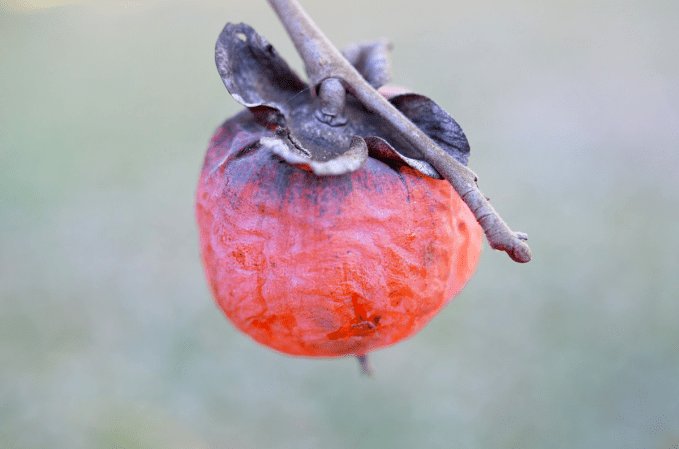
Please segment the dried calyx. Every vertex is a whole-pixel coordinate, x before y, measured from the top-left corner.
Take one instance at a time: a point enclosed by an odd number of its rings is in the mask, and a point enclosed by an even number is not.
[[[319,175],[341,175],[361,168],[368,157],[387,160],[391,163],[407,165],[430,177],[443,178],[422,156],[420,152],[388,127],[381,119],[370,112],[352,95],[347,93],[342,83],[335,78],[326,78],[316,86],[309,86],[301,80],[268,42],[248,25],[228,23],[220,34],[216,47],[216,62],[222,80],[234,99],[250,109],[258,123],[276,130],[271,137],[262,138],[260,143],[291,164],[304,167]],[[389,102],[461,164],[466,165],[470,150],[468,142],[462,130],[450,115],[429,98],[416,94],[402,94],[391,98]],[[379,88],[390,80],[390,69],[387,54],[389,47],[385,40],[351,45],[342,54],[374,88]]]

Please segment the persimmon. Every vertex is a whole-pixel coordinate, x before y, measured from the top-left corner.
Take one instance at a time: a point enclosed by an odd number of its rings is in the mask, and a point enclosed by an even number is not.
[[[217,40],[215,56],[219,74],[232,97],[248,108],[219,126],[210,143],[197,189],[196,212],[204,269],[215,300],[235,327],[262,344],[288,355],[318,357],[357,356],[366,370],[366,353],[390,345],[419,332],[471,278],[479,260],[484,230],[493,248],[506,250],[513,259],[524,262],[531,258],[523,234],[512,233],[478,190],[475,175],[465,167],[470,153],[468,141],[456,121],[428,97],[387,88],[377,92],[390,78],[386,41],[352,45],[340,55],[293,0],[269,0],[288,30],[307,67],[312,84],[303,83],[266,40],[246,24],[227,24]]]
[[[482,231],[472,214],[447,181],[430,178],[405,165],[393,166],[371,157],[360,170],[337,176],[317,176],[312,172],[290,165],[256,142],[272,132],[256,123],[247,110],[224,123],[212,139],[201,175],[197,195],[197,215],[203,261],[212,292],[218,304],[235,326],[261,344],[291,355],[328,357],[361,354],[395,343],[416,333],[456,294],[473,274],[481,251]]]

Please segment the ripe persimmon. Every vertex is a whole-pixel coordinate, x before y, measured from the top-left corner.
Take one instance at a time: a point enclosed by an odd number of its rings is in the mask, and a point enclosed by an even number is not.
[[[396,136],[336,80],[328,79],[316,86],[308,86],[298,78],[266,40],[245,24],[227,24],[217,42],[216,59],[220,75],[232,96],[249,109],[223,122],[210,142],[197,189],[196,212],[203,265],[214,299],[235,327],[263,345],[293,356],[330,357],[357,355],[364,366],[366,353],[395,343],[418,332],[459,291],[474,273],[481,251],[483,232],[472,212],[456,192],[408,141]],[[459,125],[433,101],[423,96],[383,89],[391,104],[459,164],[466,165],[470,147]],[[373,87],[378,88],[388,80],[385,42],[351,46],[344,55]]]
[[[320,176],[289,164],[258,143],[261,138],[273,133],[256,122],[248,110],[223,123],[212,138],[200,178],[197,194],[197,218],[203,263],[216,302],[235,326],[261,344],[290,355],[327,357],[362,354],[395,343],[416,333],[455,295],[472,276],[480,255],[483,233],[473,215],[447,181],[430,178],[405,165],[395,166],[369,157],[362,169],[338,176]]]

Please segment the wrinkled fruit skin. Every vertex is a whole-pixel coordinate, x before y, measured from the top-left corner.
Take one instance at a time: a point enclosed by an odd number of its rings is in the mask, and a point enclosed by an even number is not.
[[[370,158],[362,169],[346,175],[321,177],[289,165],[256,143],[260,137],[273,134],[270,130],[254,122],[248,110],[224,122],[212,138],[199,181],[196,210],[204,268],[216,302],[235,326],[258,342],[283,353],[298,356],[329,357],[362,354],[395,343],[416,333],[459,291],[475,271],[482,245],[482,231],[470,211],[446,181],[431,179],[405,166],[395,166]]]

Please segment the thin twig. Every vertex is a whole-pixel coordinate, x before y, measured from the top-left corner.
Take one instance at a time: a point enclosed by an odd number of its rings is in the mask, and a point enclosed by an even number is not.
[[[513,232],[501,218],[478,188],[477,177],[474,172],[458,162],[437,145],[370,85],[342,55],[307,14],[296,0],[268,0],[282,22],[304,62],[307,73],[316,89],[326,78],[335,78],[341,80],[347,90],[369,110],[387,122],[409,143],[420,151],[424,158],[428,162],[450,183],[470,209],[483,229],[490,245],[494,249],[506,251],[514,261],[525,263],[531,260],[531,251],[525,241],[527,238],[525,234]]]

